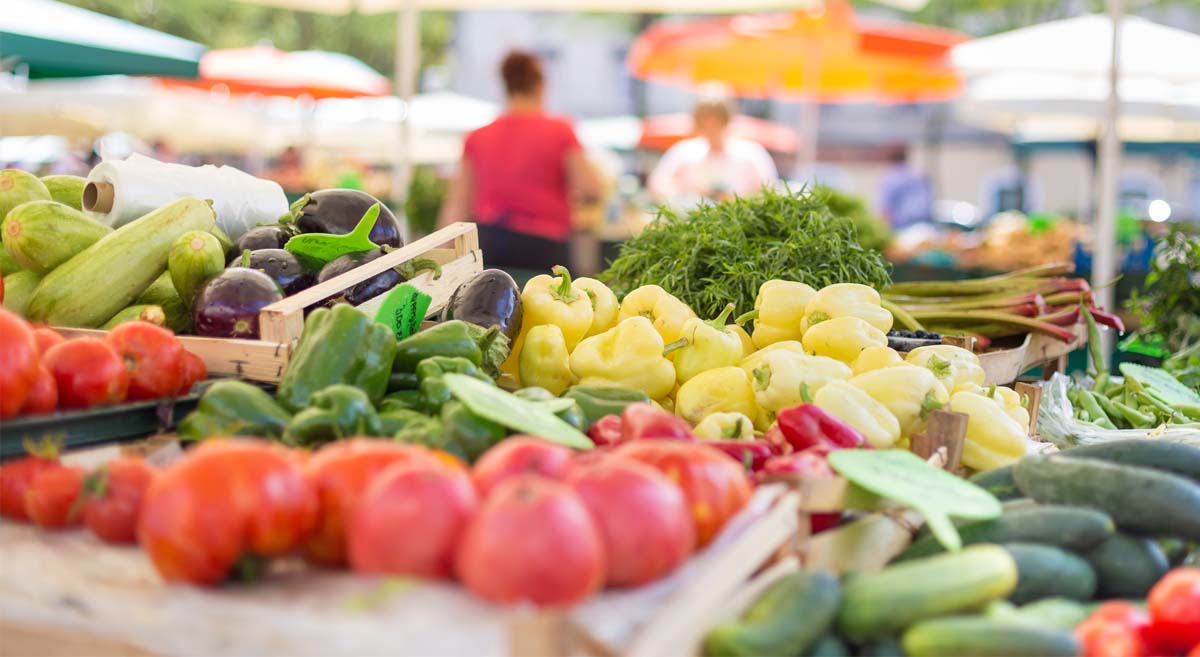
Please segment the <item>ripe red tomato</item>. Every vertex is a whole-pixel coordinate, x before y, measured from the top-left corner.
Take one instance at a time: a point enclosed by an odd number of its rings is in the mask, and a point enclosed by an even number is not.
[[[130,401],[153,399],[174,395],[180,390],[184,372],[184,347],[170,330],[144,321],[130,321],[118,325],[106,336],[106,340],[121,358],[129,374],[130,379],[127,397]]]
[[[448,578],[453,570],[455,549],[478,505],[475,489],[467,472],[438,460],[419,458],[393,464],[375,477],[351,513],[347,531],[347,546],[350,565],[361,573],[409,575],[430,578]]]
[[[183,358],[183,368],[180,389],[176,394],[181,396],[187,394],[196,383],[206,380],[208,376],[207,368],[202,359],[195,354],[189,351],[185,351]]]
[[[61,334],[54,330],[43,326],[40,326],[32,329],[37,346],[39,355],[44,355],[48,349],[56,345],[65,341],[65,339]]]
[[[752,489],[742,467],[721,452],[699,443],[654,440],[628,442],[616,449],[615,454],[635,459],[653,466],[681,488],[688,503],[696,529],[697,547],[702,547],[714,537],[729,519],[742,509],[752,495]]]
[[[539,474],[552,479],[563,479],[572,461],[573,453],[569,448],[530,436],[511,436],[485,452],[473,466],[471,476],[481,497],[486,497],[497,484],[510,477],[524,473]]]
[[[21,410],[21,414],[41,414],[53,412],[57,408],[58,398],[57,389],[53,375],[45,366],[39,364],[38,376],[30,389],[24,405]]]
[[[1142,637],[1149,626],[1149,618],[1145,612],[1126,602],[1109,602],[1101,605],[1084,621],[1074,628],[1074,634],[1083,646],[1083,654],[1087,657],[1146,657],[1151,654]]]
[[[0,515],[20,521],[28,521],[29,517],[25,509],[25,497],[33,478],[43,470],[61,467],[61,463],[56,456],[47,454],[27,456],[0,465]]]
[[[10,311],[0,308],[0,389],[3,393],[0,397],[0,418],[14,417],[24,405],[29,394],[29,390],[38,377],[38,359],[37,344],[32,330],[24,320]]]
[[[96,338],[80,338],[64,342],[49,349],[42,361],[54,377],[59,395],[59,403],[62,408],[88,408],[100,405],[117,403],[124,399],[129,385],[129,376],[121,359],[108,343]]]
[[[418,445],[400,444],[385,440],[363,438],[340,441],[328,444],[316,452],[304,466],[305,475],[317,498],[319,511],[316,525],[304,545],[306,554],[312,561],[331,566],[346,564],[346,526],[352,510],[373,479],[382,471],[393,464],[415,460],[436,460],[430,450]]]
[[[81,520],[80,496],[84,477],[86,473],[85,469],[77,466],[60,465],[42,470],[33,478],[25,495],[25,507],[26,513],[33,523],[44,529],[56,529],[78,525]]]
[[[116,458],[91,473],[84,480],[84,496],[83,519],[88,528],[101,540],[111,543],[136,543],[137,520],[143,496],[157,472],[143,460],[134,458]]]
[[[206,441],[156,477],[145,492],[138,522],[138,542],[166,581],[213,585],[225,579],[244,557],[268,558],[284,554],[298,547],[315,524],[317,511],[316,497],[297,464],[284,448],[259,440],[226,439]]]
[[[695,529],[683,492],[653,467],[631,459],[612,457],[573,470],[569,481],[588,509],[604,543],[606,558],[606,583],[611,586],[638,586],[662,577],[687,560],[695,545]]]
[[[602,586],[605,572],[605,558],[602,540],[583,502],[566,484],[527,473],[502,482],[483,503],[468,527],[458,547],[455,567],[461,580],[472,592],[490,601],[501,603],[528,601],[541,605],[569,605],[589,597]]]
[[[1172,570],[1156,583],[1147,597],[1147,605],[1152,621],[1154,639],[1159,649],[1172,652],[1181,652],[1200,645],[1200,567],[1182,567]]]

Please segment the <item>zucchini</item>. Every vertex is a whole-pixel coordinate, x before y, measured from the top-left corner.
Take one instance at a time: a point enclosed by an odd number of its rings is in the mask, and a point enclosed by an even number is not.
[[[52,175],[42,177],[41,180],[46,187],[53,200],[73,208],[78,211],[82,211],[82,200],[83,190],[87,182],[86,178],[70,175]]]
[[[1143,598],[1157,581],[1167,573],[1169,566],[1167,558],[1152,539],[1121,534],[1116,534],[1084,555],[1096,573],[1098,598]]]
[[[1117,465],[1098,460],[1070,458],[1063,456],[1027,456],[1018,462],[1014,476],[1022,491],[1039,502],[1093,507],[1109,514],[1118,529],[1131,533],[1177,537],[1200,541],[1200,485],[1186,478],[1144,467]]]
[[[134,305],[156,305],[161,307],[165,315],[165,326],[177,333],[186,333],[191,327],[191,314],[183,303],[171,279],[169,272],[164,271],[153,283],[134,300]]]
[[[851,657],[851,652],[848,646],[838,637],[834,634],[830,633],[819,638],[814,642],[804,657]]]
[[[32,201],[21,205],[11,210],[0,226],[6,247],[14,259],[25,269],[45,274],[62,264],[110,233],[113,229],[63,204],[52,201]]]
[[[130,321],[144,321],[159,326],[164,326],[166,318],[163,309],[156,305],[132,305],[120,311],[104,324],[101,328],[105,330],[110,330],[123,323]]]
[[[1013,475],[1013,464],[977,473],[970,477],[969,481],[989,492],[999,500],[1006,500],[1018,498],[1023,496],[1017,487]]]
[[[1004,512],[999,518],[973,522],[958,528],[963,544],[1020,542],[1045,544],[1073,551],[1087,550],[1103,541],[1114,532],[1113,522],[1105,513],[1091,509],[1057,505],[1023,505]],[[944,548],[931,534],[917,539],[897,560],[905,560],[942,552]]]
[[[1085,601],[1091,599],[1096,592],[1097,584],[1096,575],[1087,561],[1076,555],[1051,546],[1028,543],[1007,543],[1003,546],[1013,558],[1018,567],[1018,584],[1008,599],[1015,603],[1022,604],[1053,597]]]
[[[178,236],[193,230],[210,230],[215,223],[213,210],[207,202],[195,198],[185,197],[172,202],[110,233],[48,274],[35,291],[28,307],[29,319],[59,326],[95,327],[106,321],[137,298],[166,268],[169,250]]]
[[[1065,457],[1095,459],[1125,465],[1146,467],[1171,473],[1190,478],[1194,481],[1200,481],[1200,448],[1189,444],[1149,439],[1135,439],[1093,444],[1071,448],[1063,453]]]
[[[19,315],[24,316],[26,311],[29,300],[32,296],[34,291],[42,279],[42,275],[30,271],[20,270],[14,273],[4,275],[3,281],[4,285],[4,292],[3,307]]]
[[[1082,654],[1082,646],[1071,632],[994,620],[979,616],[952,616],[925,621],[912,626],[902,637],[903,650],[910,657],[1073,657]]]
[[[209,232],[191,231],[180,236],[171,247],[168,257],[168,272],[176,290],[185,304],[191,306],[199,290],[205,283],[225,269],[225,261],[224,250],[216,237]]]
[[[38,200],[48,201],[52,198],[45,184],[33,174],[17,169],[0,169],[0,221],[2,221],[13,208],[26,202]]]
[[[1018,575],[1016,563],[1005,549],[996,545],[974,545],[955,553],[948,553],[888,566],[879,573],[857,575],[846,582],[843,589],[843,603],[837,618],[838,631],[845,638],[857,642],[895,634],[919,620],[980,607],[992,600],[1006,598],[1017,585]]]
[[[716,626],[704,638],[704,653],[712,657],[740,655],[802,655],[822,636],[830,631],[840,600],[840,587],[834,575],[821,571],[801,571],[789,575],[773,585],[754,603],[740,620]]]
[[[14,259],[8,251],[6,246],[0,241],[0,275],[7,276],[21,270],[19,263]],[[3,232],[0,232],[1,237]]]

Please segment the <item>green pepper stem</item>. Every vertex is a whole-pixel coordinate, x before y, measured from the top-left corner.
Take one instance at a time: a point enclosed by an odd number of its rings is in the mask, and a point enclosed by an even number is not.
[[[755,309],[741,315],[734,320],[733,324],[741,325],[748,321],[757,319],[759,315],[759,310]]]
[[[572,287],[572,279],[569,271],[565,266],[557,265],[550,270],[561,279],[559,285],[551,293],[556,299],[568,304],[573,303],[579,299],[578,295]]]
[[[686,337],[682,337],[677,340],[664,346],[663,356],[666,356],[672,352],[690,345],[690,341]]]

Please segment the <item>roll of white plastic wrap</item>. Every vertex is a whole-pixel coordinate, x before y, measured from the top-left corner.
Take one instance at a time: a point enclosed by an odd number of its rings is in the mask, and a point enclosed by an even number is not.
[[[210,165],[195,167],[161,162],[135,153],[124,160],[103,161],[88,174],[87,181],[104,192],[98,193],[85,191],[85,209],[91,217],[117,228],[178,198],[188,196],[211,200],[219,226],[234,240],[256,225],[275,223],[288,209],[287,199],[280,185],[272,181],[258,178],[230,166],[217,167]]]

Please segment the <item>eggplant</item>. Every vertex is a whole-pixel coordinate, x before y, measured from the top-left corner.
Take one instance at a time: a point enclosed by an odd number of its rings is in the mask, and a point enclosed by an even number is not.
[[[291,295],[309,287],[314,283],[314,276],[303,267],[297,257],[293,254],[280,248],[266,248],[250,251],[249,262],[243,265],[265,273],[275,281],[283,291],[285,295]],[[228,265],[235,266],[242,263],[243,257],[234,257]]]
[[[457,288],[442,311],[440,321],[457,319],[485,327],[498,326],[503,334],[509,338],[511,344],[520,332],[523,314],[519,288],[511,276],[502,270],[488,268]]]
[[[330,305],[341,302],[358,305],[389,290],[405,280],[400,273],[393,269],[388,269],[350,287],[337,296],[329,300]],[[343,255],[326,264],[320,271],[317,277],[317,282],[322,283],[380,257],[385,253],[382,247],[368,251]]]
[[[239,254],[246,250],[254,251],[264,249],[282,249],[286,243],[296,232],[288,227],[277,225],[272,226],[260,226],[252,229],[243,234],[236,242],[234,252]]]
[[[380,212],[375,224],[369,234],[369,239],[376,245],[397,248],[403,245],[400,222],[386,205],[371,195],[358,190],[346,189],[326,189],[313,192],[303,197],[292,206],[292,212],[299,230],[304,233],[325,233],[338,235],[350,233],[372,205],[379,204]]]
[[[257,339],[259,335],[259,312],[266,306],[283,298],[282,290],[271,277],[261,271],[244,267],[231,267],[204,284],[196,299],[193,312],[193,330],[197,335]]]

